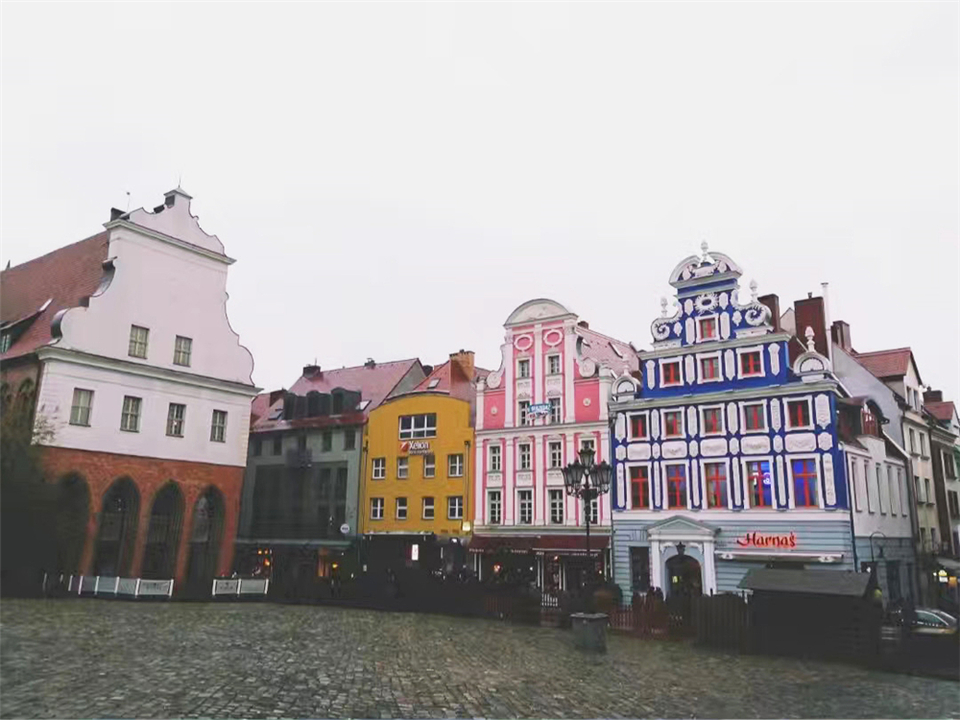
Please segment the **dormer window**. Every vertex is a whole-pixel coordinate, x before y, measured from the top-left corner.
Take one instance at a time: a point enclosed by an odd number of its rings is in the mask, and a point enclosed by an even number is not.
[[[440,381],[440,378],[432,378],[428,384],[428,389],[431,389],[436,388]]]
[[[522,359],[518,361],[517,369],[518,367],[518,378],[522,379],[530,377],[530,359]]]
[[[679,360],[665,361],[661,365],[661,385],[665,387],[678,385],[682,384],[681,368],[681,364]]]
[[[0,353],[4,353],[8,351],[11,345],[12,337],[10,333],[5,332],[0,334]]]
[[[707,317],[698,319],[699,341],[717,339],[717,324],[716,317]]]

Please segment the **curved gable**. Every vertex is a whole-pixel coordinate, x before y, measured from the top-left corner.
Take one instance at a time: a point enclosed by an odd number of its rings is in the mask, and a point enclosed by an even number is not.
[[[539,298],[525,302],[513,311],[504,323],[505,327],[547,320],[554,320],[567,317],[576,317],[574,313],[556,301],[544,298]]]

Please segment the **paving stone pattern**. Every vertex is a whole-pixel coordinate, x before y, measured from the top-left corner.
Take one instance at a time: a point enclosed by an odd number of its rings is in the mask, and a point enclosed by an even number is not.
[[[493,621],[322,607],[251,604],[139,603],[97,600],[7,600],[0,607],[0,714],[4,717],[210,717],[285,718],[308,717],[412,718],[585,717],[960,717],[960,686],[956,682],[869,671],[846,665],[754,656],[738,657],[676,643],[611,636],[605,656],[585,655],[574,648],[571,631],[519,626]]]

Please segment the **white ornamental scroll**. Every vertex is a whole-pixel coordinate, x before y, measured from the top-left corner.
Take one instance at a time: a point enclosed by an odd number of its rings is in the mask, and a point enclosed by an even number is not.
[[[720,330],[721,338],[725,340],[729,339],[730,335],[730,318],[728,313],[722,313],[720,316]]]
[[[645,364],[646,370],[646,382],[648,389],[652,389],[654,387],[655,375],[655,370],[656,364],[651,360],[647,360]]]
[[[619,508],[624,509],[626,506],[627,491],[626,490],[625,473],[623,464],[619,463],[617,465],[617,485],[618,491],[617,496],[619,503]]]
[[[652,449],[652,455],[654,459],[659,459],[661,456],[661,449],[659,443],[654,443]]]
[[[691,317],[687,317],[685,323],[685,333],[687,344],[693,344],[696,342],[695,325],[695,320]]]
[[[724,354],[724,371],[727,379],[732,380],[736,374],[736,359],[734,351],[731,349],[727,349]]]
[[[836,492],[833,461],[832,457],[829,453],[822,456],[823,462],[824,491],[825,503],[828,506],[835,506],[837,501]]]
[[[739,417],[738,406],[734,403],[728,403],[726,407],[728,432],[733,433],[738,433],[738,421]]]
[[[695,360],[692,355],[687,355],[685,358],[685,378],[686,384],[694,384],[696,379],[696,371]]]
[[[694,436],[698,434],[697,410],[695,406],[690,406],[687,411],[687,434],[690,436]]]
[[[815,402],[815,414],[817,424],[822,428],[826,428],[830,423],[830,402],[828,396],[824,394],[816,395]]]
[[[624,413],[618,413],[616,419],[615,436],[618,441],[623,441],[626,437],[626,419]]]
[[[661,498],[660,471],[660,462],[655,462],[653,468],[653,482],[654,504],[655,507],[659,507],[662,505]]]
[[[777,503],[778,507],[789,507],[789,501],[786,490],[786,482],[784,468],[783,456],[777,456],[776,460],[777,470],[777,475],[778,499]]]
[[[742,497],[740,475],[740,464],[735,457],[732,463],[733,496],[734,503],[739,506],[742,505]]]
[[[691,482],[693,505],[699,508],[701,503],[700,498],[700,484],[698,464],[696,463],[692,463],[691,472]]]
[[[696,457],[699,453],[699,445],[697,440],[691,440],[689,443],[689,452],[691,457]]]
[[[650,414],[651,435],[653,439],[658,439],[660,435],[660,415],[658,410],[652,410]]]
[[[627,455],[627,448],[623,445],[617,445],[615,452],[615,456],[618,461],[622,461],[626,459]]]
[[[780,403],[775,397],[770,404],[770,416],[771,426],[775,431],[779,431],[782,426],[782,420]]]
[[[770,359],[770,370],[772,375],[776,375],[779,374],[780,368],[780,348],[779,344],[772,344],[768,346],[768,351]]]
[[[635,443],[628,445],[626,455],[629,460],[646,460],[650,458],[651,454],[651,446],[645,443],[643,444]]]

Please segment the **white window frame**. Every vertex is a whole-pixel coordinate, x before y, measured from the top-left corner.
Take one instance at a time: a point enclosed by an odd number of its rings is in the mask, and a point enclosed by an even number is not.
[[[597,449],[596,438],[592,435],[590,435],[585,437],[581,436],[578,443],[579,447],[579,450],[583,450],[585,445],[589,445],[594,452],[594,462],[600,462],[599,458],[597,454]]]
[[[404,521],[408,519],[408,499],[404,496],[395,498],[395,519],[399,521]]]
[[[186,367],[190,367],[191,363],[192,349],[192,338],[177,335],[175,338],[175,343],[173,364]]]
[[[710,342],[716,342],[720,340],[720,326],[719,315],[715,313],[714,314],[698,316],[695,324],[697,343]],[[704,338],[702,334],[702,326],[704,321],[713,319],[716,332],[713,338]]]
[[[715,405],[706,405],[700,406],[698,410],[700,427],[699,428],[701,437],[724,437],[726,434],[726,416],[724,404],[717,404]],[[706,432],[704,416],[706,410],[719,410],[721,422],[721,430],[718,432]]]
[[[775,472],[774,457],[771,455],[761,456],[740,456],[740,469],[741,495],[743,501],[743,506],[744,510],[753,508],[751,497],[752,489],[749,481],[750,479],[747,467],[750,463],[767,463],[769,469],[771,493],[771,505],[767,506],[755,506],[762,510],[775,510],[778,508],[775,488],[776,477]]]
[[[447,520],[463,520],[464,510],[463,496],[447,496]]]
[[[487,492],[487,504],[486,508],[487,516],[487,524],[492,525],[503,525],[503,497],[502,490],[498,489],[489,489]],[[494,504],[494,500],[496,500],[497,516],[495,522],[493,512]]]
[[[908,490],[904,479],[905,477],[905,469],[898,467],[897,472],[897,476],[898,490],[900,494],[900,500],[901,516],[905,517],[908,515],[909,511]]]
[[[382,480],[386,479],[386,457],[379,457],[377,458],[373,458],[372,463],[372,480]]]
[[[517,450],[517,467],[518,471],[528,471],[533,469],[533,446],[531,442],[518,443]]]
[[[528,357],[522,357],[517,359],[517,380],[528,379],[532,377],[532,360]],[[526,368],[526,374],[523,373],[522,368]]]
[[[811,398],[809,396],[798,398],[783,398],[784,418],[784,425],[786,430],[812,430],[815,426],[815,420]],[[791,424],[790,410],[790,404],[796,402],[804,402],[807,404],[809,424],[802,426],[795,426]]]
[[[128,356],[140,359],[146,359],[148,354],[149,342],[149,328],[135,324],[131,324],[128,346]],[[141,334],[137,331],[143,331],[143,335],[142,339],[138,336]],[[140,347],[142,344],[142,354],[140,354]]]
[[[548,524],[553,525],[563,525],[565,520],[565,497],[564,490],[553,488],[548,488],[548,509],[549,513]],[[559,506],[559,520],[555,519],[554,511]],[[555,504],[555,500],[558,495],[560,501]]]
[[[701,503],[703,511],[722,509],[733,509],[733,480],[731,475],[730,458],[714,457],[712,458],[700,458],[699,476],[701,484],[700,492],[702,503]],[[725,508],[719,506],[715,508],[709,506],[708,500],[709,494],[709,485],[707,480],[706,465],[723,465],[724,469],[726,485],[727,503]]]
[[[660,411],[660,434],[662,439],[686,439],[686,414],[683,408],[674,407],[672,408],[662,408]],[[665,415],[676,411],[680,416],[680,431],[678,435],[667,435],[666,428]]]
[[[562,372],[561,354],[553,353],[546,356],[547,368],[547,375],[560,375]],[[555,360],[556,368],[555,370],[551,367]]]
[[[709,384],[722,382],[724,378],[724,373],[723,362],[721,357],[721,353],[719,350],[715,352],[701,353],[695,354],[697,380],[698,384]],[[716,359],[718,372],[716,378],[704,378],[702,370],[702,360]]]
[[[685,382],[683,357],[671,357],[669,358],[660,358],[658,362],[659,378],[659,384],[661,388],[682,387]],[[664,383],[664,365],[677,363],[679,371],[679,381],[674,383]]]
[[[899,509],[899,490],[895,487],[894,468],[891,464],[887,463],[885,465],[887,484],[887,489],[889,512],[893,517],[900,513],[894,509],[895,504]]]
[[[371,497],[370,516],[370,520],[384,520],[384,511],[385,503],[383,497]]]
[[[463,477],[464,471],[464,455],[461,453],[448,454],[448,477]]]
[[[409,479],[409,457],[403,456],[397,457],[396,470],[396,475],[397,479]]]
[[[562,441],[548,441],[548,455],[549,469],[560,469],[563,465],[563,445]],[[556,449],[556,456],[554,453],[554,449]]]
[[[814,453],[800,453],[798,454],[786,454],[785,459],[788,484],[788,492],[789,508],[805,510],[814,509],[824,509],[824,493],[822,487],[823,473],[821,465],[821,455]],[[803,506],[798,508],[796,504],[794,476],[793,473],[793,462],[797,460],[812,460],[817,474],[816,482],[817,502],[817,506]]]
[[[668,467],[677,466],[684,468],[684,475],[686,483],[686,491],[685,506],[688,510],[692,509],[690,463],[686,460],[676,460],[674,461],[665,461],[661,463],[662,501],[661,505],[664,511],[673,510],[682,510],[684,507],[676,508],[669,505],[670,491],[669,477],[667,471]]]
[[[127,432],[138,433],[140,430],[140,423],[142,412],[142,398],[134,396],[124,396],[122,407],[120,431]],[[128,407],[128,401],[135,401],[134,405],[135,409]],[[132,418],[132,423],[128,422],[128,418]]]
[[[885,480],[883,476],[883,465],[878,462],[874,462],[874,470],[876,478],[878,502],[879,511],[880,515],[887,515],[887,506],[884,500],[884,488]]]
[[[652,510],[655,496],[654,487],[653,462],[629,462],[625,463],[626,503],[627,509],[634,510]],[[649,492],[649,505],[646,507],[635,507],[633,504],[631,471],[634,467],[645,468],[647,472],[647,477]]]
[[[534,504],[535,500],[533,488],[521,488],[516,491],[517,505],[517,525],[532,525],[534,516]],[[524,500],[522,500],[522,495],[529,493],[529,522],[523,522],[523,514]]]
[[[169,403],[168,408],[168,413],[166,427],[166,435],[169,437],[183,438],[185,434],[185,425],[186,403]],[[174,408],[183,408],[179,417],[176,417]],[[178,427],[175,423],[179,423],[179,432],[173,432]]]
[[[591,525],[599,525],[600,513],[599,496],[592,498],[591,499],[586,507],[586,511],[590,513],[590,521]]]
[[[420,413],[420,414],[400,416],[398,420],[399,436],[399,440],[405,440],[431,438],[436,437],[437,426],[436,413]],[[410,420],[410,427],[405,430],[403,426],[405,418]],[[430,421],[432,416],[432,426]]]
[[[426,496],[422,498],[421,506],[422,510],[422,515],[421,519],[426,520],[435,520],[435,498],[432,496]],[[429,517],[427,514],[428,508],[430,512]]]
[[[428,479],[436,477],[436,462],[434,453],[423,455],[423,477]]]
[[[529,410],[531,403],[529,400],[519,400],[517,404],[517,422],[518,426],[528,426],[533,424],[532,419],[529,414]]]
[[[227,411],[216,409],[212,409],[210,441],[226,443]],[[218,423],[218,413],[222,418],[222,423]]]
[[[503,457],[502,446],[498,443],[488,446],[488,472],[502,472],[503,462]]]
[[[92,407],[94,396],[94,390],[83,388],[74,388],[69,424],[73,426],[86,427],[91,427],[92,411]],[[82,398],[86,398],[87,404],[78,403]],[[78,395],[83,392],[87,395]]]
[[[637,440],[650,441],[650,411],[642,411],[640,412],[630,412],[627,416],[627,429],[628,439],[632,441]],[[642,436],[638,436],[633,433],[633,418],[640,417],[645,418],[645,422],[646,434]]]
[[[562,414],[562,402],[560,397],[551,397],[547,399],[550,406],[550,413],[549,418],[550,424],[555,424],[562,423],[563,419]]]
[[[743,435],[756,434],[765,434],[769,432],[769,409],[766,400],[759,400],[757,401],[748,401],[739,403],[740,425],[740,433]],[[763,409],[764,428],[759,429],[748,429],[746,424],[747,408],[760,405]]]
[[[737,379],[749,379],[766,377],[766,365],[764,357],[764,345],[759,346],[736,348],[736,375]],[[742,368],[742,363],[741,359],[742,355],[750,354],[755,352],[759,354],[760,358],[760,372],[757,374],[752,374],[748,375],[743,373]]]
[[[850,455],[848,464],[849,468],[850,482],[851,491],[853,496],[853,505],[856,512],[862,512],[862,494],[858,485],[858,469],[861,459],[858,455]]]

